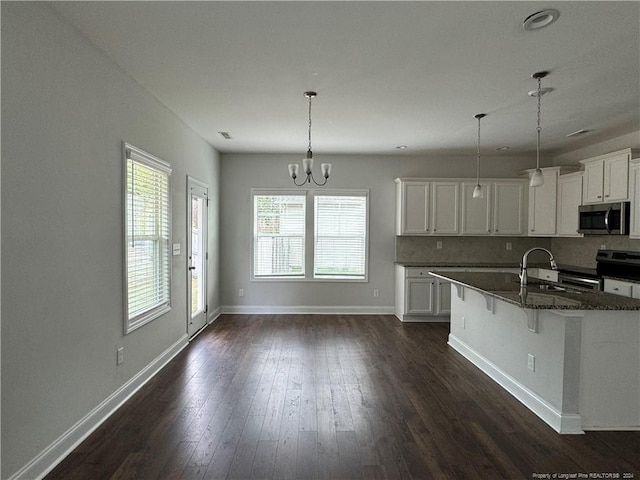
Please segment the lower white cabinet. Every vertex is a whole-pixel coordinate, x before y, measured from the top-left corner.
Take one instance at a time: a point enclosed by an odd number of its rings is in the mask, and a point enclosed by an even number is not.
[[[610,293],[628,297],[640,299],[640,283],[629,282],[620,280],[612,279],[604,279],[604,292]]]
[[[439,267],[408,267],[396,264],[395,271],[395,316],[403,322],[448,322],[451,308],[451,283],[432,276],[428,272],[434,270],[452,272],[459,271],[502,272],[517,273],[519,269],[498,268],[450,267],[445,268]]]

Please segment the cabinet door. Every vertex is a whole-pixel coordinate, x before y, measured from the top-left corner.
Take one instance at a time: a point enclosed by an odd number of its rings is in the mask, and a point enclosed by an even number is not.
[[[544,185],[537,187],[529,187],[529,236],[547,236],[556,234],[557,182],[557,171],[550,172],[544,172]]]
[[[445,280],[438,279],[436,283],[437,299],[437,308],[436,312],[438,315],[445,314],[450,314],[451,308],[451,282],[443,281]]]
[[[437,235],[454,234],[459,233],[459,182],[432,182],[432,233]]]
[[[401,202],[402,228],[401,234],[425,234],[429,233],[429,183],[415,183],[407,182],[402,185],[402,200]]]
[[[605,160],[604,167],[604,202],[621,201],[628,200],[629,154],[623,154]]]
[[[631,201],[630,224],[630,238],[640,238],[640,163],[633,165],[630,171],[630,197]]]
[[[493,192],[493,230],[496,235],[523,235],[525,222],[524,187],[524,183],[507,183],[495,182]]]
[[[473,192],[477,183],[472,183],[462,182],[462,194],[461,231],[463,235],[489,235],[491,231],[490,205],[491,195],[489,183],[480,183],[484,194],[483,198],[473,198]]]
[[[640,284],[634,284],[632,287],[632,297],[636,299],[640,299]]]
[[[583,191],[583,200],[585,204],[590,203],[598,203],[603,201],[604,168],[604,160],[600,160],[585,164]]]
[[[560,176],[558,181],[557,232],[560,236],[582,236],[577,231],[579,227],[579,221],[578,208],[582,203],[582,175],[571,174],[566,176]]]
[[[434,312],[434,300],[433,295],[434,279],[408,278],[406,281],[406,306],[405,310],[406,314],[427,314],[432,315]]]

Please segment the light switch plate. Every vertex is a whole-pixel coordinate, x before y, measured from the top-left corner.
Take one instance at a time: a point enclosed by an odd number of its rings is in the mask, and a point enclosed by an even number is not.
[[[181,253],[181,245],[178,243],[176,243],[172,245],[172,252],[173,256],[179,256]]]

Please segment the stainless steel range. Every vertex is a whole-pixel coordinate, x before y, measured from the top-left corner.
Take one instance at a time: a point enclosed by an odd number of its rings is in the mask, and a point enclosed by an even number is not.
[[[597,265],[597,273],[600,278],[605,276],[618,278],[619,279],[640,282],[640,252],[634,251],[599,250],[596,257]]]
[[[640,282],[640,252],[612,250],[598,250],[596,257],[597,267],[593,268],[560,265],[558,268],[558,282],[567,285],[595,291],[599,291],[603,290],[603,277],[613,277],[618,279],[635,281]]]

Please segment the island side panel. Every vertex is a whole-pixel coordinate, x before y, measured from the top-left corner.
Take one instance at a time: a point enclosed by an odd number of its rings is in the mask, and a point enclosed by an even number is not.
[[[564,433],[581,433],[578,406],[579,357],[580,343],[566,337],[567,327],[579,340],[580,320],[569,316],[570,324],[564,316],[545,310],[535,311],[535,318],[530,317],[534,312],[483,294],[475,290],[452,285],[452,293],[450,344],[504,387],[557,431]],[[565,364],[572,370],[571,377],[565,378]],[[529,367],[529,354],[534,357],[533,371]],[[535,333],[528,328],[535,325]]]
[[[590,430],[640,430],[640,314],[636,311],[587,311],[583,320],[582,333],[582,366],[580,381],[580,406],[583,428]]]

